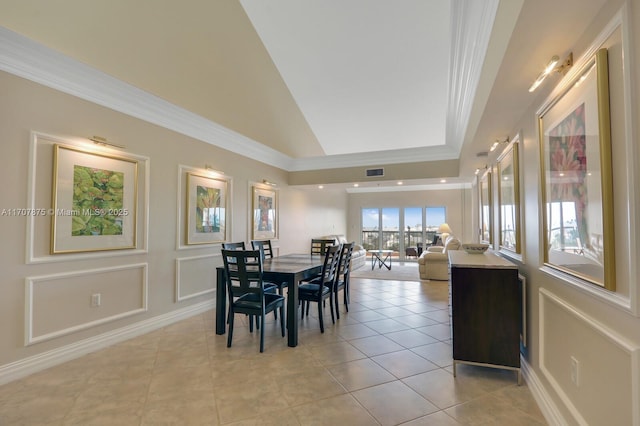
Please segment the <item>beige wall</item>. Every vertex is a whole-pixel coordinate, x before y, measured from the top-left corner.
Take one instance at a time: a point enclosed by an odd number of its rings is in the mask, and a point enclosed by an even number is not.
[[[33,357],[102,335],[107,332],[150,322],[151,318],[168,317],[174,312],[182,312],[190,306],[212,307],[215,266],[221,264],[218,245],[188,246],[184,244],[184,218],[179,218],[179,211],[185,204],[185,171],[204,169],[205,164],[225,173],[224,178],[230,180],[231,216],[229,220],[229,241],[250,240],[251,186],[265,178],[278,184],[279,218],[279,239],[274,245],[282,252],[308,251],[310,238],[317,235],[346,232],[346,194],[335,192],[311,192],[288,188],[286,172],[62,93],[3,72],[0,76],[0,139],[2,147],[0,178],[3,183],[0,209],[23,208],[29,206],[30,185],[33,181],[34,207],[49,208],[51,203],[52,145],[57,142],[75,144],[78,139],[99,135],[127,147],[121,153],[140,159],[140,189],[148,188],[148,195],[142,190],[139,194],[138,250],[102,252],[91,254],[49,254],[50,218],[37,218],[34,222],[31,245],[27,217],[0,216],[0,268],[2,275],[0,296],[0,373]],[[90,307],[91,294],[101,293],[101,307]],[[32,177],[30,173],[30,153],[33,147],[37,148]],[[32,132],[39,132],[34,144]]]
[[[554,419],[572,424],[640,424],[640,337],[639,284],[637,274],[638,253],[637,224],[639,213],[637,197],[639,160],[637,145],[637,132],[633,138],[629,117],[633,120],[636,133],[639,92],[637,68],[632,69],[635,91],[630,91],[622,69],[630,67],[629,59],[640,57],[640,33],[636,25],[640,22],[640,4],[632,0],[629,17],[635,32],[630,51],[623,64],[622,33],[619,29],[603,43],[609,49],[612,128],[617,289],[615,293],[568,278],[543,267],[541,216],[540,159],[536,112],[553,90],[553,85],[541,87],[536,94],[536,101],[512,127],[512,137],[520,135],[520,173],[523,222],[523,256],[507,255],[519,265],[520,273],[527,278],[528,345],[525,351],[525,359],[532,369],[529,386],[540,396],[547,411],[555,415]],[[574,60],[578,60],[609,24],[622,5],[622,1],[610,1],[573,49]],[[579,361],[578,386],[571,381],[570,369],[571,357]],[[474,195],[474,216],[477,216],[477,199]],[[494,217],[493,229],[498,230],[498,218]],[[498,207],[494,190],[494,210]]]

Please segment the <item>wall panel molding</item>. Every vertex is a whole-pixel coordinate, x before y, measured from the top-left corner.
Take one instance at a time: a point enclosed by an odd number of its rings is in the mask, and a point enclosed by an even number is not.
[[[221,261],[221,255],[218,253],[204,255],[178,258],[176,260],[176,277],[175,292],[176,302],[179,302],[208,294],[211,294],[215,292],[216,266],[214,262],[215,258]],[[194,291],[188,293],[182,290],[186,287],[186,283],[182,283],[187,279],[183,275],[187,273],[191,269],[199,269],[196,262],[206,259],[210,259],[209,265],[205,265],[210,267],[209,272],[204,274],[208,278],[209,286],[205,285]],[[190,262],[195,263],[192,268],[188,267]]]
[[[148,263],[143,263],[137,264],[109,267],[53,274],[29,277],[25,277],[25,345],[27,346],[73,333],[93,327],[145,312],[148,308]],[[54,285],[62,279],[68,280],[79,277],[86,279],[87,283],[91,283],[96,274],[115,273],[128,270],[139,270],[141,274],[141,280],[139,284],[140,298],[140,304],[137,308],[117,312],[88,321],[80,322],[40,334],[35,331],[39,324],[38,317],[40,313],[34,305],[34,301],[41,286],[47,286]],[[64,309],[69,307],[46,306],[50,309],[55,308]]]
[[[576,401],[581,392],[597,392],[617,400],[626,399],[629,403],[630,415],[635,425],[640,423],[640,405],[633,402],[640,400],[640,385],[637,379],[640,375],[640,347],[547,289],[541,288],[539,292],[539,367],[544,377],[578,424],[589,424],[592,419],[585,419]],[[565,371],[560,374],[553,371],[557,370],[558,358],[563,357],[563,349],[554,340],[554,336],[548,335],[547,330],[555,330],[557,334],[562,334],[564,343],[571,345],[566,339],[588,339],[590,334],[605,345],[609,356],[618,355],[617,361],[608,358],[609,368],[625,369],[628,373],[623,376],[630,378],[630,388],[628,393],[623,392],[622,382],[618,385],[617,394],[607,393],[606,389],[598,389],[599,383],[584,384],[584,374],[594,373],[593,364],[590,372],[588,362],[594,362],[593,356],[605,356],[601,353],[593,353],[593,348],[597,347],[593,341],[589,341],[590,353],[577,354],[582,350],[574,344],[569,352],[579,352],[575,355],[586,364],[581,365],[578,376],[578,384],[571,389],[566,385],[569,367],[569,356],[565,365],[560,361],[562,368],[566,368],[566,377],[562,377]],[[574,320],[580,325],[580,336],[570,332],[569,325],[554,321],[553,316],[554,310]],[[553,348],[553,355],[547,358],[547,348]],[[609,402],[601,400],[598,404],[608,408]],[[626,366],[621,360],[628,362]]]

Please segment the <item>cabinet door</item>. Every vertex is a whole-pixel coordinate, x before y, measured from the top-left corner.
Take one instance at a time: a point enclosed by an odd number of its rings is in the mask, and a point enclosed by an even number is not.
[[[519,346],[520,339],[521,293],[516,269],[453,268],[451,270],[451,287],[453,334],[453,358],[457,360],[499,365],[520,368]]]

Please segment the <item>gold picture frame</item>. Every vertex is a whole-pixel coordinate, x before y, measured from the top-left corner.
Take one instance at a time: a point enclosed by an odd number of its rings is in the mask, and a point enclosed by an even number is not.
[[[519,168],[518,143],[512,143],[501,155],[498,159],[497,170],[497,176],[499,207],[499,225],[500,229],[499,242],[499,248],[519,254],[521,253],[520,207]]]
[[[209,176],[205,173],[187,172],[187,221],[186,244],[191,245],[220,243],[227,240],[228,206],[228,183],[226,179]]]
[[[603,48],[597,51],[578,71],[563,91],[544,106],[538,116],[540,142],[544,262],[547,266],[615,292],[615,271],[613,199],[613,184],[607,50]]]
[[[278,206],[277,191],[273,189],[269,189],[261,187],[255,186],[252,189],[253,196],[252,219],[252,239],[260,240],[267,239],[276,239],[278,228]]]
[[[51,216],[52,220],[50,253],[54,254],[131,249],[136,249],[136,234],[138,187],[138,161],[124,156],[91,151],[58,144],[53,146],[53,179]]]
[[[492,202],[491,170],[487,170],[483,175],[478,178],[479,196],[479,203],[480,235],[480,242],[491,244],[493,244],[493,240],[492,223],[493,219]]]

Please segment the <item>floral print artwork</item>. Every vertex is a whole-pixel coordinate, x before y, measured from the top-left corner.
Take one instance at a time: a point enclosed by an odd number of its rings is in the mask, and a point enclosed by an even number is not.
[[[550,166],[549,193],[550,198],[546,202],[557,203],[573,203],[575,207],[576,225],[578,236],[582,242],[588,242],[588,223],[587,212],[588,194],[585,180],[587,172],[585,117],[585,104],[583,103],[568,115],[554,128],[549,132],[549,162]]]
[[[123,207],[123,193],[124,173],[82,166],[74,164],[73,179],[72,219],[71,236],[109,235],[123,235],[123,217],[128,213]]]

